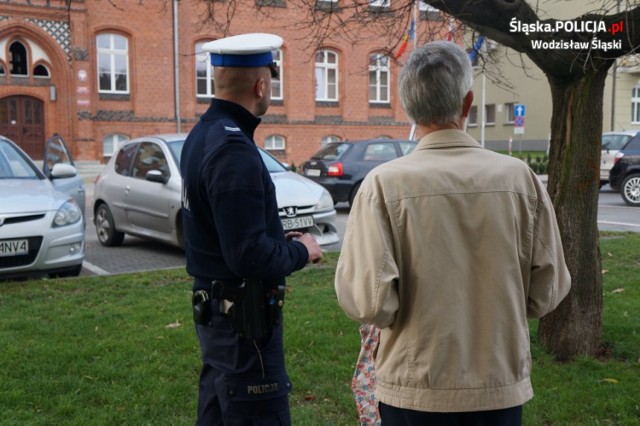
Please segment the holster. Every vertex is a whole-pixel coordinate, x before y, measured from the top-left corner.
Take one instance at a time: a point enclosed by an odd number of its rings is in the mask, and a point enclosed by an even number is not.
[[[231,284],[217,280],[212,282],[210,293],[203,290],[195,292],[193,298],[194,320],[197,324],[208,324],[211,316],[210,299],[217,299],[221,301],[220,312],[229,317],[236,332],[247,339],[260,339],[268,335],[271,329],[280,323],[282,316],[282,308],[284,304],[285,286],[267,287],[263,281],[245,280],[240,284]],[[222,303],[227,301],[232,303]]]

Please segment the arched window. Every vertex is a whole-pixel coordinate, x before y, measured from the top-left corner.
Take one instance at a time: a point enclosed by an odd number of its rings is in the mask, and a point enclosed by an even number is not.
[[[369,56],[369,103],[389,103],[390,93],[390,82],[389,57],[380,53],[376,53]]]
[[[326,50],[321,50],[316,52],[315,61],[315,73],[316,95],[316,101],[338,101],[338,54],[332,51]]]
[[[99,88],[99,93],[128,94],[129,92],[128,44],[127,38],[121,35],[113,34],[99,34],[96,39],[97,45],[97,61]]]
[[[196,96],[199,98],[211,98],[215,96],[213,67],[210,60],[210,55],[208,52],[204,52],[202,48],[206,42],[197,42],[195,46],[196,70]]]
[[[121,143],[129,139],[128,135],[120,134],[108,134],[103,139],[103,155],[106,157],[111,157],[115,152]]]
[[[6,75],[5,68],[4,66],[0,64],[0,76],[4,76]]]
[[[11,75],[20,76],[28,76],[28,66],[27,51],[25,47],[22,43],[16,41],[11,44],[9,49],[10,57],[10,71]]]
[[[265,149],[268,150],[285,150],[285,139],[283,136],[277,135],[271,135],[265,138]]]
[[[50,73],[47,67],[41,64],[39,64],[34,68],[33,73],[34,77],[37,78],[50,78]]]
[[[341,141],[341,138],[339,136],[331,135],[327,135],[329,136],[325,136],[322,138],[321,145],[323,146],[329,143],[337,142]]]

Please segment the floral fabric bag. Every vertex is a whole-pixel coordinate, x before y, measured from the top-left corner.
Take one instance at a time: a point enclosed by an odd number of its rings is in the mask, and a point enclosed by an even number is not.
[[[359,329],[361,337],[361,347],[356,366],[352,382],[352,390],[356,401],[358,414],[361,425],[381,425],[377,402],[375,396],[376,379],[375,372],[375,353],[378,347],[380,330],[372,325],[362,324]]]

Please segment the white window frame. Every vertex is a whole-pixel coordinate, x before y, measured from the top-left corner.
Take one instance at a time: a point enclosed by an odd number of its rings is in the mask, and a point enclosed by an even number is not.
[[[390,7],[390,0],[370,0],[369,2],[369,6],[372,7]]]
[[[323,136],[321,142],[321,146],[324,146],[330,143],[339,142],[342,140],[339,136],[333,135],[326,135],[328,136]]]
[[[636,86],[632,88],[631,103],[631,124],[640,124],[640,85],[636,85]]]
[[[108,134],[103,137],[103,157],[110,157],[114,155],[121,143],[130,139],[127,135],[118,133]],[[109,144],[111,148],[111,152],[106,151]]]
[[[316,101],[320,101],[337,102],[339,99],[339,71],[338,67],[339,63],[339,56],[337,52],[325,49],[323,50],[316,51],[315,76],[316,92]],[[332,84],[335,85],[335,97],[329,97],[329,89]],[[332,70],[335,74],[335,83],[329,83],[329,75]],[[317,55],[322,53],[323,57],[323,62],[317,62]],[[329,60],[330,55],[335,56],[335,60],[332,64]]]
[[[484,116],[485,126],[493,126],[495,125],[496,105],[494,104],[486,104],[485,107],[485,114]],[[493,121],[488,121],[489,115],[488,113],[490,108],[493,108]]]
[[[283,100],[283,80],[284,76],[282,63],[283,53],[282,49],[278,49],[273,52],[273,62],[277,70],[279,75],[279,79],[272,79],[271,90],[271,100]]]
[[[129,50],[128,49],[129,41],[127,37],[119,34],[109,33],[104,33],[96,35],[97,61],[97,74],[98,93],[120,94],[129,94],[130,90]],[[116,76],[117,76],[115,63],[117,57],[125,57],[125,66],[126,88],[125,90],[116,90]],[[106,90],[100,88],[100,76],[101,72],[100,67],[100,56],[107,55],[109,59],[109,68],[108,73],[110,76],[110,89]],[[98,38],[109,36],[109,48],[102,48],[98,46]],[[125,42],[125,49],[116,49],[114,41],[116,37],[122,38]]]
[[[505,103],[505,111],[506,109],[505,118],[505,123],[508,124],[514,124],[515,122],[515,113],[514,106],[515,108],[515,103]]]
[[[37,79],[50,79],[51,77],[51,72],[48,66],[44,65],[46,64],[39,63],[34,66],[33,69],[32,74],[33,72],[33,77]],[[42,67],[46,70],[47,74],[46,76],[42,76],[38,75],[35,74],[35,69],[40,66]]]
[[[374,53],[369,56],[369,103],[380,104],[390,104],[390,88],[391,84],[390,80],[391,76],[389,65],[389,57],[381,53]],[[386,73],[386,80],[387,82],[386,87],[383,87],[381,81],[382,81],[381,76]],[[371,89],[375,87],[375,98],[371,99]],[[372,78],[371,74],[375,72],[375,81],[372,82]],[[381,64],[382,59],[386,59],[386,64]],[[386,100],[382,98],[384,93]],[[371,63],[375,60],[375,64]]]
[[[202,50],[202,46],[209,41],[200,41],[195,44],[195,70],[196,98],[211,98],[215,97],[214,74],[214,67],[211,65],[210,54]],[[199,93],[199,80],[206,80],[206,93]],[[202,77],[198,76],[199,68],[203,64],[204,64],[206,76]]]
[[[477,127],[478,125],[478,107],[477,105],[473,105],[470,109],[467,120],[467,127]],[[476,120],[472,121],[472,117],[476,118],[474,119]],[[475,114],[472,114],[472,111],[475,111]]]
[[[286,140],[284,136],[280,135],[270,135],[265,138],[265,150],[272,151],[281,151],[285,150],[286,146]]]
[[[423,12],[427,12],[432,13],[440,12],[440,10],[432,6],[421,1],[419,1],[419,11]]]

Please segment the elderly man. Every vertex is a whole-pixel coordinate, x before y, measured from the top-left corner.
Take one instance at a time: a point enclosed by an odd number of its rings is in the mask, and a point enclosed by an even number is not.
[[[286,276],[321,258],[321,250],[311,234],[284,233],[279,217],[274,184],[254,142],[253,135],[270,103],[271,79],[274,74],[272,51],[282,46],[282,38],[269,34],[247,34],[218,40],[205,45],[214,66],[216,98],[186,139],[181,158],[181,172],[183,179],[183,220],[187,270],[194,278],[193,289],[194,320],[201,347],[203,365],[200,376],[197,425],[290,425],[288,398],[291,387],[284,363],[281,314]]]
[[[520,425],[523,403],[533,397],[530,379],[531,363],[527,318],[539,318],[554,309],[569,291],[570,281],[553,207],[544,185],[523,161],[486,150],[462,130],[473,101],[471,63],[465,51],[451,42],[431,42],[414,51],[400,74],[400,96],[406,113],[417,126],[418,145],[413,153],[375,168],[363,182],[350,214],[334,283],[340,305],[352,319],[381,328],[379,347],[375,358],[377,379],[376,395],[383,424],[398,425]]]

